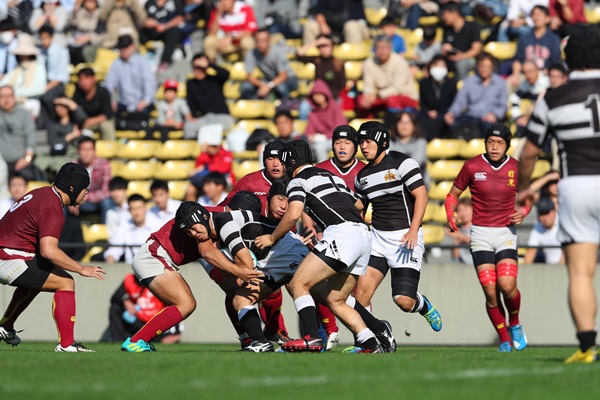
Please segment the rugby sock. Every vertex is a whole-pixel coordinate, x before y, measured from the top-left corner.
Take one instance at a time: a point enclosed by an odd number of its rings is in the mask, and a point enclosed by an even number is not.
[[[52,311],[57,328],[60,345],[64,348],[70,346],[74,341],[74,329],[76,309],[75,298],[75,291],[56,291],[53,298]]]
[[[317,303],[317,313],[318,317],[328,336],[334,332],[338,332],[339,329],[336,323],[336,317],[327,306],[319,303]]]
[[[239,320],[243,326],[244,330],[248,333],[252,340],[256,340],[262,342],[268,342],[262,330],[260,317],[255,307],[253,306],[246,306],[239,311],[238,316]]]
[[[486,307],[487,312],[490,319],[500,338],[500,342],[511,342],[506,325],[506,320],[505,316],[504,309],[500,304],[498,307],[494,307],[492,308]]]
[[[373,332],[369,328],[365,328],[359,332],[356,336],[356,341],[359,345],[359,347],[370,350],[376,350],[378,347],[378,343]]]
[[[179,309],[175,306],[167,306],[160,311],[151,318],[137,333],[132,336],[130,340],[134,343],[141,339],[146,342],[150,342],[152,339],[161,334],[180,322],[184,319]]]
[[[309,336],[312,338],[320,338],[318,331],[318,323],[315,304],[313,298],[309,295],[304,295],[294,300],[294,304],[299,316],[301,322],[301,326],[302,336]]]
[[[18,287],[14,292],[11,300],[7,308],[3,317],[0,321],[0,326],[4,327],[8,331],[14,330],[14,324],[17,319],[30,304],[40,291],[22,288],[23,287]]]
[[[227,296],[225,298],[225,306],[227,314],[238,336],[243,334],[245,331],[238,317],[238,313],[233,305],[233,297]]]
[[[577,332],[577,337],[580,343],[580,348],[582,352],[586,352],[591,347],[595,346],[596,335],[596,331],[585,331],[583,332]]]
[[[356,310],[364,322],[371,331],[381,333],[379,332],[384,332],[386,328],[383,322],[375,317],[360,304],[353,296],[349,296],[346,302],[348,305]]]
[[[422,295],[419,293],[416,294],[415,304],[410,312],[412,313],[416,312],[420,312],[418,313],[422,315],[428,314],[426,313],[429,312],[429,308],[427,304],[424,300]]]
[[[265,331],[268,334],[273,335],[277,333],[280,329],[287,333],[281,310],[283,298],[281,290],[279,289],[262,301],[262,309],[264,312],[264,317],[261,311],[261,315],[265,324]]]
[[[520,292],[521,291],[517,290],[517,294],[511,299],[504,298],[504,302],[509,316],[509,326],[515,326],[520,324],[519,319],[520,306],[521,302],[521,297]]]

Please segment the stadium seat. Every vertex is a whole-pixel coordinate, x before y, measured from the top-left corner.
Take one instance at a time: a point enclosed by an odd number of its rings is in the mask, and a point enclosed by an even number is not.
[[[195,147],[197,141],[191,140],[166,140],[163,144],[159,146],[155,153],[155,157],[159,159],[164,160],[186,159],[191,157]]]
[[[600,23],[600,7],[597,6],[593,8],[584,7],[584,14],[588,24],[596,24]]]
[[[141,139],[145,138],[147,134],[145,130],[141,130],[137,131],[133,130],[117,130],[116,133],[116,138],[119,139]]]
[[[277,134],[277,129],[275,125],[272,120],[266,119],[240,119],[234,126],[231,130],[241,129],[251,134],[255,129],[259,128],[266,129],[270,132],[275,135]]]
[[[298,132],[302,134],[304,134],[305,131],[307,126],[308,121],[295,119],[293,122],[293,129]]]
[[[426,155],[427,159],[431,160],[440,159],[452,159],[458,157],[460,153],[462,148],[465,144],[465,141],[461,139],[433,139],[427,144],[426,151]]]
[[[413,47],[417,45],[422,42],[423,38],[423,32],[422,28],[417,28],[413,30],[405,28],[398,30],[399,35],[403,37],[406,47]]]
[[[369,119],[355,118],[350,121],[349,124],[351,126],[355,129],[358,130],[361,124],[368,121],[378,121],[383,123],[383,120],[381,119]]]
[[[109,159],[115,158],[120,147],[120,142],[115,140],[98,140],[95,145],[96,149],[96,155],[99,157]]]
[[[107,247],[99,246],[93,246],[93,247],[89,249],[81,260],[81,263],[86,264],[90,263],[92,257],[105,251]]]
[[[151,197],[150,187],[152,182],[151,180],[133,180],[128,183],[127,193],[127,197],[133,194],[138,194],[142,196],[146,199],[150,199]]]
[[[364,60],[368,58],[371,54],[371,49],[370,45],[364,42],[359,42],[357,43],[343,43],[334,47],[333,54],[334,57],[345,61],[353,61]]]
[[[239,119],[273,118],[275,112],[275,108],[273,104],[266,100],[239,100],[230,107],[230,112],[233,117]]]
[[[523,145],[522,147],[524,141],[527,141],[525,137],[518,138],[514,136],[511,140],[511,147],[508,149],[507,154],[512,157],[514,157],[518,159],[515,155],[515,154],[518,149],[522,150]]]
[[[183,200],[185,196],[189,182],[190,181],[184,180],[177,180],[168,182],[169,192],[169,196],[174,199],[179,200]]]
[[[119,174],[121,167],[123,167],[125,163],[122,161],[114,160],[110,160],[111,171],[111,175],[114,177],[115,176],[119,176]]]
[[[513,59],[516,53],[517,47],[517,42],[488,42],[484,47],[484,51],[488,52],[496,59],[501,61]]]
[[[35,189],[41,188],[43,187],[50,186],[50,183],[46,181],[29,181],[27,185],[27,192],[29,192]]]
[[[537,179],[543,176],[551,170],[551,165],[549,161],[545,160],[537,160],[535,163],[534,169],[531,176],[531,179]]]
[[[423,220],[422,222],[426,223],[427,222],[431,222],[434,220],[434,216],[436,211],[438,207],[438,203],[429,201],[424,215]]]
[[[432,222],[439,223],[445,225],[447,224],[447,217],[444,204],[436,204],[433,210],[432,218]]]
[[[195,165],[195,161],[177,160],[170,160],[165,162],[156,169],[154,177],[157,179],[167,180],[173,180],[188,179],[190,172],[194,169]]]
[[[184,131],[182,130],[171,130],[167,132],[167,140],[182,140],[184,135]],[[159,131],[156,131],[152,132],[152,139],[159,141],[162,140],[163,134],[163,133]]]
[[[430,200],[445,200],[447,195],[450,191],[453,185],[453,180],[446,180],[435,183],[432,183],[430,188],[428,194]]]
[[[432,163],[431,167],[428,171],[430,177],[434,180],[444,180],[455,179],[464,164],[464,160],[439,160]]]
[[[346,61],[344,67],[345,71],[346,79],[351,80],[358,80],[362,78],[363,73],[363,69],[364,61]]]
[[[445,227],[438,225],[432,225],[426,224],[421,227],[423,229],[425,245],[437,244],[441,243],[444,239],[445,235]]]
[[[229,69],[229,79],[235,81],[245,81],[247,77],[247,75],[244,62],[235,62]]]
[[[239,99],[241,95],[240,90],[240,82],[236,81],[235,81],[230,80],[226,81],[223,87],[223,92],[226,99],[231,99],[235,100]]]
[[[103,242],[108,241],[109,237],[107,227],[105,224],[93,224],[89,226],[82,224],[82,228],[83,238],[85,243],[92,243]]]
[[[300,80],[298,83],[298,90],[297,88],[298,95],[303,96],[307,96],[310,92],[311,91],[314,84],[314,81],[307,82],[309,81]]]
[[[462,148],[460,152],[459,157],[465,159],[469,159],[479,155],[485,152],[485,143],[484,139],[480,138],[476,138],[468,141]]]
[[[430,15],[432,16],[425,16],[418,18],[418,22],[420,26],[427,26],[438,25],[440,21],[439,17],[435,15]]]
[[[255,150],[247,150],[245,151],[235,152],[234,151],[233,156],[235,160],[258,160],[259,153]]]
[[[315,80],[315,65],[312,63],[305,63],[298,61],[290,61],[290,67],[294,72],[297,78],[301,80]]]
[[[233,172],[237,181],[246,175],[261,169],[261,167],[258,162],[258,160],[245,160],[239,163],[234,161],[233,165]]]
[[[387,8],[385,7],[378,8],[378,9],[366,7],[364,11],[366,19],[370,26],[379,27],[381,21],[387,14]]]
[[[160,143],[156,141],[150,140],[130,140],[119,148],[117,155],[118,158],[127,159],[148,159],[154,157],[157,149]]]
[[[113,49],[101,48],[96,49],[96,55],[94,63],[92,65],[95,72],[96,77],[99,81],[103,81],[111,67],[113,62],[119,57],[119,53]]]
[[[128,180],[148,180],[153,178],[156,170],[160,163],[149,161],[129,161],[121,167],[119,171],[119,175]]]

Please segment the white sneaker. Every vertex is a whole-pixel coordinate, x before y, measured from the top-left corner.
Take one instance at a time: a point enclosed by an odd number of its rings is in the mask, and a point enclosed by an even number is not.
[[[21,339],[17,336],[15,331],[14,330],[8,331],[4,328],[0,326],[0,341],[4,341],[8,344],[14,346],[12,347],[16,346],[21,343]]]
[[[93,350],[89,349],[80,343],[76,342],[73,342],[72,344],[68,346],[63,348],[60,344],[59,342],[55,348],[55,352],[96,352]]]
[[[335,332],[332,332],[329,336],[327,340],[326,349],[327,352],[337,345],[339,341],[341,336],[339,331]]]

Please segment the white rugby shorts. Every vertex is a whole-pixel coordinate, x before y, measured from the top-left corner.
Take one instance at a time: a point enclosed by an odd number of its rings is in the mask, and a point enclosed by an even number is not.
[[[558,236],[559,240],[562,244],[576,243],[585,243],[600,244],[600,175],[591,175],[589,176],[574,176],[561,179],[558,184],[558,199],[559,205],[558,210],[559,232]]]
[[[485,251],[494,253],[495,254],[503,250],[511,249],[512,250],[517,250],[517,241],[516,226],[501,227],[485,227],[472,225],[470,231],[471,236],[470,240],[471,252]]]
[[[421,272],[423,257],[425,250],[424,235],[422,229],[418,228],[417,243],[413,249],[409,249],[401,244],[401,238],[409,231],[406,229],[391,231],[383,231],[371,228],[372,244],[371,256],[385,258],[389,268],[411,268]]]
[[[162,246],[156,244],[152,247],[157,249],[152,251],[149,247],[153,245],[155,240],[150,239],[140,247],[139,251],[134,255],[133,262],[133,270],[139,280],[155,277],[163,274],[165,269],[169,269],[175,271],[179,271],[179,267],[175,265],[166,251]]]
[[[328,226],[323,232],[322,240],[315,246],[315,251],[320,252],[324,250],[326,256],[340,261],[347,266],[339,272],[344,272],[355,275],[365,275],[371,251],[371,237],[368,226],[362,223],[346,222],[341,224]]]

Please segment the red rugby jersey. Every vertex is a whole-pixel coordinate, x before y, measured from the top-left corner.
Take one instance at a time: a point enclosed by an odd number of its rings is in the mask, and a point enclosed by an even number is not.
[[[355,179],[359,171],[363,169],[366,165],[365,163],[355,158],[355,162],[349,170],[344,173],[337,167],[333,161],[333,159],[329,159],[315,165],[315,167],[319,168],[324,169],[339,177],[343,179],[346,184],[351,190],[355,192]]]
[[[218,206],[224,206],[228,205],[232,197],[239,191],[247,191],[252,192],[260,198],[263,206],[262,211],[262,215],[266,216],[267,202],[267,196],[272,184],[262,169],[249,174],[241,178],[233,188],[226,198]]]
[[[164,248],[171,258],[175,265],[183,265],[198,260],[201,256],[198,247],[198,243],[196,239],[189,236],[182,230],[175,226],[174,227],[175,220],[171,219],[157,231],[151,234],[149,237],[157,242]]]

